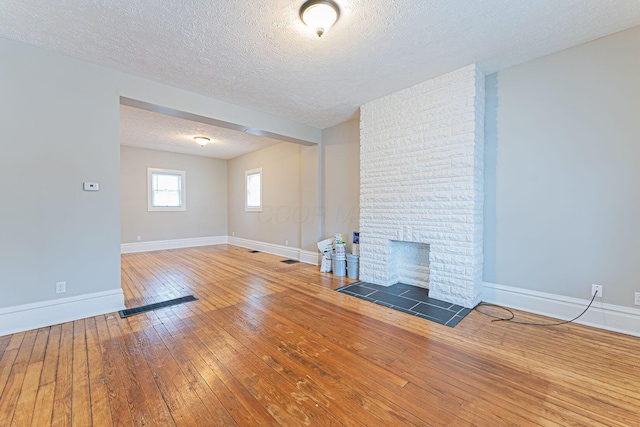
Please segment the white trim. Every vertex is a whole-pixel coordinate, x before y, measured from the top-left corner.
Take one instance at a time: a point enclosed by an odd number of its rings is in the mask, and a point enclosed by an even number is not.
[[[299,253],[299,260],[304,263],[315,265],[320,265],[321,258],[320,260],[321,255],[319,252],[300,250]]]
[[[11,307],[0,308],[0,336],[6,335],[53,325],[117,311],[124,309],[124,297],[122,289],[114,289],[114,290],[76,296]]]
[[[318,260],[318,254],[311,251],[306,251],[296,248],[251,240],[241,238],[228,236],[228,243],[232,245],[260,251],[271,254],[284,257],[290,259],[298,260],[304,263],[315,265],[319,265]]]
[[[299,249],[286,246],[279,245],[235,237],[228,237],[228,242],[229,244],[254,250],[284,257],[290,259],[298,259]]]
[[[123,243],[121,245],[121,253],[132,253],[181,248],[213,245],[224,244],[228,243],[228,236],[213,236],[211,237],[190,238],[143,242]]]
[[[301,261],[301,262],[314,265],[320,265],[320,254],[316,252],[303,250],[296,248],[229,236],[213,236],[208,237],[142,242],[125,243],[121,244],[121,253],[131,253],[182,248],[203,246],[225,244],[229,244],[256,250],[267,253]]]
[[[576,298],[485,282],[483,286],[482,301],[564,320],[569,320],[580,314],[583,309],[589,304],[590,300]],[[635,336],[640,336],[640,309],[604,303],[596,299],[592,306],[576,323]]]

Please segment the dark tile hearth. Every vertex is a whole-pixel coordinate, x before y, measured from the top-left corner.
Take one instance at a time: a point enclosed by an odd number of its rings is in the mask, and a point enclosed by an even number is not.
[[[444,325],[453,327],[459,323],[471,310],[467,308],[429,297],[427,289],[400,283],[387,287],[364,282],[358,282],[336,289],[336,291],[378,304]]]

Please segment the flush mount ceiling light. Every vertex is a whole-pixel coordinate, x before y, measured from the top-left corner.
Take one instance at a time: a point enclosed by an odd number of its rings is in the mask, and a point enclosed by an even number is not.
[[[337,4],[330,0],[309,0],[302,5],[300,11],[300,17],[303,23],[304,23],[313,30],[320,37],[331,28],[331,27],[337,20],[339,16],[339,8]]]
[[[210,142],[210,138],[202,136],[196,136],[192,138],[202,147],[203,147],[208,143]]]

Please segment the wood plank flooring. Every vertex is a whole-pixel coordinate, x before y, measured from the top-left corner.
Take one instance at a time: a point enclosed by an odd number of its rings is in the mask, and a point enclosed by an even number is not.
[[[200,300],[122,319],[115,313],[0,337],[0,426],[380,426],[640,426],[640,339],[573,324],[546,329],[496,322],[474,311],[453,329],[332,291],[350,280],[320,273],[318,267],[301,264],[285,265],[275,256],[226,245],[122,255],[122,283],[128,308],[193,294]],[[548,320],[538,316],[516,313],[531,321]]]

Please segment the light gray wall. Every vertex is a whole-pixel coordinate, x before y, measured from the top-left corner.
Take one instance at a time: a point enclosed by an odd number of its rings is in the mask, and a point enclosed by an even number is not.
[[[338,232],[343,233],[350,244],[353,231],[357,231],[359,222],[359,120],[355,119],[323,130],[321,145],[308,147],[284,143],[228,160],[228,178],[229,234],[235,233],[235,237],[282,245],[288,240],[290,246],[313,252],[317,251],[316,243],[323,238],[331,237]],[[264,212],[244,212],[244,171],[263,167],[264,193]],[[324,218],[319,202],[324,198]],[[320,229],[325,230],[321,236]]]
[[[359,119],[354,119],[322,130],[322,144],[324,152],[324,234],[323,238],[331,237],[338,233],[343,233],[348,246],[348,250],[351,250],[353,232],[359,230],[360,167],[360,128]]]
[[[313,252],[317,252],[317,242],[320,240],[319,227],[320,214],[319,209],[319,157],[320,147],[318,145],[301,147],[301,205],[302,207],[300,217],[301,249]]]
[[[301,217],[304,213],[301,203],[301,151],[303,146],[290,143],[281,143],[270,147],[228,160],[228,231],[236,237],[280,245],[284,245],[287,240],[292,248],[299,248],[301,243]],[[263,212],[245,212],[245,171],[262,167],[263,203]]]
[[[604,302],[632,307],[634,292],[640,291],[640,127],[640,27],[632,29],[497,73],[487,79],[485,237],[485,280],[505,285],[581,298],[590,298],[591,283],[604,284]]]
[[[320,142],[320,130],[284,119],[136,77],[12,41],[0,39],[0,170],[8,185],[3,188],[3,201],[0,205],[0,287],[3,291],[0,308],[117,289],[120,285],[120,193],[119,95],[180,110],[314,142]],[[82,192],[82,181],[100,182],[100,192]],[[55,281],[67,281],[67,293],[55,294]]]
[[[108,70],[0,39],[0,169],[4,182],[0,207],[0,288],[2,292],[0,308],[120,288],[119,195],[119,120],[118,89]],[[100,192],[83,192],[83,180],[100,183]],[[55,281],[66,281],[67,293],[55,294]]]
[[[121,243],[137,242],[137,236],[141,236],[141,241],[151,241],[200,237],[227,236],[227,165],[225,160],[122,146],[120,155],[121,175]],[[147,171],[148,167],[186,171],[186,211],[179,212],[149,212],[147,202]]]

